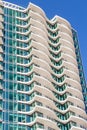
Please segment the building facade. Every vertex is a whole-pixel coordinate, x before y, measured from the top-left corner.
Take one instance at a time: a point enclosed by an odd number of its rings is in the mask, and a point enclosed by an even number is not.
[[[75,50],[77,63],[78,65],[79,72],[80,82],[82,88],[83,98],[84,96],[85,108],[87,114],[87,87],[84,74],[82,63],[80,52],[78,41],[78,39],[76,31],[72,29],[73,37]]]
[[[56,16],[51,20],[48,19],[42,9],[30,3],[26,9],[22,7],[3,1],[0,4],[0,130],[87,130],[87,116],[85,111],[84,98],[86,101],[84,94],[85,83],[83,71],[82,66],[81,59],[78,47],[78,42],[76,34],[76,31],[73,30],[69,22],[62,18],[58,16]]]

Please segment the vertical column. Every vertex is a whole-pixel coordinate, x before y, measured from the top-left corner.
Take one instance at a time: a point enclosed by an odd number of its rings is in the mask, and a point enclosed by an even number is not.
[[[0,3],[0,130],[2,130],[2,109],[3,101],[2,103],[3,96],[2,98],[3,90],[3,27],[4,29],[3,24],[4,18],[3,17],[3,13],[4,15],[3,10],[3,6],[1,2]]]

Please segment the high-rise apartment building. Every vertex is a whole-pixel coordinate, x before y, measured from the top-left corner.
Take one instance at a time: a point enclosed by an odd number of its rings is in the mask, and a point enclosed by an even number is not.
[[[76,32],[72,28],[69,22],[62,18],[58,16],[56,16],[51,20],[48,19],[42,9],[30,3],[26,9],[22,7],[3,1],[0,4],[0,130],[87,130],[87,116],[85,112],[84,98],[85,88],[85,83],[80,54]]]

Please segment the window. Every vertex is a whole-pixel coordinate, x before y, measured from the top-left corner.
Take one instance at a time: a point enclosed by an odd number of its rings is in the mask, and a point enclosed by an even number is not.
[[[9,121],[12,122],[13,122],[13,114],[9,114]]]
[[[9,102],[9,110],[11,110],[12,112],[13,108],[13,103],[11,102]]]

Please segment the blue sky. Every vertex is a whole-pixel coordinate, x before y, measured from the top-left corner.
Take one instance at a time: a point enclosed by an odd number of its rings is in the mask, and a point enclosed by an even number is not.
[[[30,1],[31,2],[41,7],[45,12],[47,16],[47,17],[51,18],[55,16],[56,14],[62,17],[63,17],[68,20],[71,24],[73,28],[75,28],[76,31],[77,29],[79,39],[79,43],[82,59],[84,69],[86,80],[87,80],[87,53],[86,49],[87,51],[87,44],[86,46],[87,42],[87,0],[30,0],[32,1],[28,0],[5,0],[12,3],[17,4],[26,8]]]

